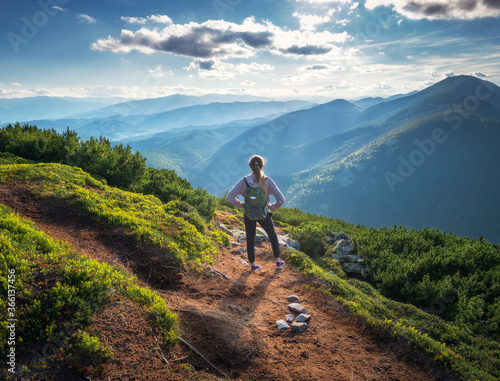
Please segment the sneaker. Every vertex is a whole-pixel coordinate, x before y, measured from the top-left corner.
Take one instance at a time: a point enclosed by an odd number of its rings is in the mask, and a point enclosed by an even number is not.
[[[257,264],[253,265],[251,267],[253,271],[257,271],[262,269],[262,266],[261,266]]]
[[[279,269],[283,268],[285,266],[285,262],[282,260],[278,261],[276,263],[276,268]]]

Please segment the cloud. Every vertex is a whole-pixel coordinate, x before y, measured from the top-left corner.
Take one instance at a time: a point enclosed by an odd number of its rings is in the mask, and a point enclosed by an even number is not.
[[[51,9],[52,9],[63,12],[64,10],[65,12],[65,9],[58,6],[52,6]]]
[[[164,24],[168,25],[173,23],[172,19],[169,16],[165,15],[150,15],[152,16],[142,17],[126,17],[122,16],[121,19],[127,23],[132,24],[140,24],[153,23]]]
[[[257,51],[266,51],[276,55],[305,56],[325,55],[334,48],[336,43],[343,43],[352,37],[345,32],[336,34],[326,31],[319,33],[304,31],[283,29],[267,21],[258,24],[253,17],[248,17],[242,24],[238,24],[221,20],[211,20],[201,23],[191,22],[187,24],[171,24],[162,29],[149,29],[144,27],[136,31],[122,30],[120,38],[109,37],[105,39],[100,39],[91,45],[92,49],[102,51],[122,52],[127,53],[134,50],[148,54],[156,52],[162,52],[201,59],[246,58],[253,56]]]
[[[312,4],[324,4],[341,3],[345,4],[348,3],[348,4],[352,3],[352,0],[296,0],[298,4],[299,3],[302,2]]]
[[[92,24],[96,23],[96,19],[88,15],[84,14],[79,14],[78,13],[77,18],[80,22],[84,22]]]
[[[16,87],[22,87],[23,85],[17,82],[11,82],[10,85]]]
[[[0,97],[5,98],[21,98],[37,96],[52,96],[54,95],[52,91],[47,89],[40,88],[24,89],[6,89],[0,88]]]
[[[468,74],[468,75],[477,77],[481,79],[491,79],[491,76],[485,74],[480,72],[472,72]]]
[[[256,85],[256,83],[252,81],[248,80],[246,80],[241,83],[241,86],[247,87],[251,87]]]
[[[315,29],[317,25],[325,23],[329,21],[330,21],[331,17],[327,15],[323,16],[323,17],[315,15],[312,15],[300,14],[296,11],[293,15],[293,16],[299,19],[300,27],[301,30],[313,30]]]
[[[312,65],[303,67],[298,70],[303,71],[311,71],[322,70],[326,70],[330,72],[340,71],[344,71],[345,69],[346,68],[340,65],[336,65],[318,64],[314,64]]]
[[[232,79],[238,74],[245,74],[269,71],[273,71],[274,69],[273,65],[263,64],[259,64],[255,62],[248,64],[243,63],[236,65],[229,63],[225,63],[218,59],[211,60],[196,60],[190,63],[189,67],[185,67],[186,70],[198,70],[198,74],[201,78],[210,79]]]
[[[500,16],[500,2],[497,0],[457,0],[453,1],[443,0],[367,0],[365,4],[366,8],[371,10],[379,6],[393,6],[395,11],[411,19],[427,19],[431,20],[442,19],[471,19],[491,17],[496,17]]]

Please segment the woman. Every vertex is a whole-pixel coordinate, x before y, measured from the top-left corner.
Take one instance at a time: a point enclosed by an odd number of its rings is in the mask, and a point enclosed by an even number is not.
[[[247,239],[247,249],[248,259],[251,264],[252,271],[259,271],[262,267],[255,263],[255,246],[254,248],[257,221],[265,231],[270,239],[274,256],[276,260],[276,268],[281,269],[286,264],[281,258],[279,244],[272,220],[272,213],[268,210],[275,210],[280,208],[285,202],[285,198],[277,186],[272,179],[264,175],[262,170],[266,161],[260,155],[253,155],[249,161],[249,166],[252,170],[252,174],[244,177],[236,184],[226,197],[227,200],[236,207],[245,208],[244,218],[245,227]],[[260,217],[256,218],[254,214],[248,212],[248,208],[245,207],[245,203],[235,197],[239,195],[245,196],[248,191],[255,191],[256,189],[247,190],[248,187],[256,188],[260,187],[265,197],[263,209],[260,213]],[[269,197],[272,194],[277,200],[272,204],[269,203]]]

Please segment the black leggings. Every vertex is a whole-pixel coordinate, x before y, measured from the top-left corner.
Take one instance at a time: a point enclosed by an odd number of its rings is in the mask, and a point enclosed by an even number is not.
[[[277,259],[280,255],[280,249],[277,235],[275,231],[272,219],[272,213],[268,213],[264,220],[252,221],[245,217],[244,220],[245,227],[247,240],[247,249],[248,259],[251,263],[255,262],[255,250],[254,243],[255,245],[256,227],[256,223],[259,222],[259,224],[264,230],[270,239],[274,256]]]

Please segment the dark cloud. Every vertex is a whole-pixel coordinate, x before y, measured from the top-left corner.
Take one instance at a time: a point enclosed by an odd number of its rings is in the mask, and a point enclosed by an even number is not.
[[[237,34],[236,32],[235,37],[240,39],[247,45],[253,48],[262,48],[270,46],[272,43],[271,37],[273,36],[271,32],[258,32],[256,33],[242,32]]]
[[[500,9],[500,0],[483,0],[483,2],[487,7],[496,9]]]
[[[302,55],[315,55],[324,54],[328,53],[331,49],[331,48],[309,45],[305,46],[299,46],[295,45],[285,49],[281,49],[281,52],[289,54]]]
[[[450,9],[448,5],[444,3],[426,3],[414,1],[410,1],[402,8],[406,11],[414,13],[421,13],[428,16],[446,15]]]
[[[158,51],[205,60],[216,58],[251,56],[254,50],[266,50],[274,54],[288,54],[305,56],[326,54],[332,50],[331,42],[344,40],[348,37],[345,32],[339,35],[323,32],[320,37],[321,42],[317,41],[311,45],[304,42],[313,40],[315,36],[304,36],[291,31],[285,31],[272,25],[255,24],[251,18],[241,25],[220,21],[211,21],[201,24],[192,23],[185,25],[170,25],[162,30],[150,30],[143,28],[135,32],[128,30],[123,30],[120,39],[111,38],[101,39],[91,45],[94,50],[108,50],[118,52],[128,52],[132,50],[137,50],[145,52]]]
[[[459,7],[464,10],[471,11],[475,9],[477,5],[477,0],[461,0],[459,4]]]
[[[317,65],[313,65],[306,68],[306,70],[321,70],[328,69],[328,66],[324,65],[316,64]]]
[[[220,45],[213,42],[202,41],[204,34],[194,32],[183,36],[171,36],[168,38],[158,42],[154,46],[146,45],[158,50],[166,52],[170,52],[175,54],[199,58],[209,58],[215,56],[215,51]],[[144,46],[141,42],[136,41],[139,45]]]

